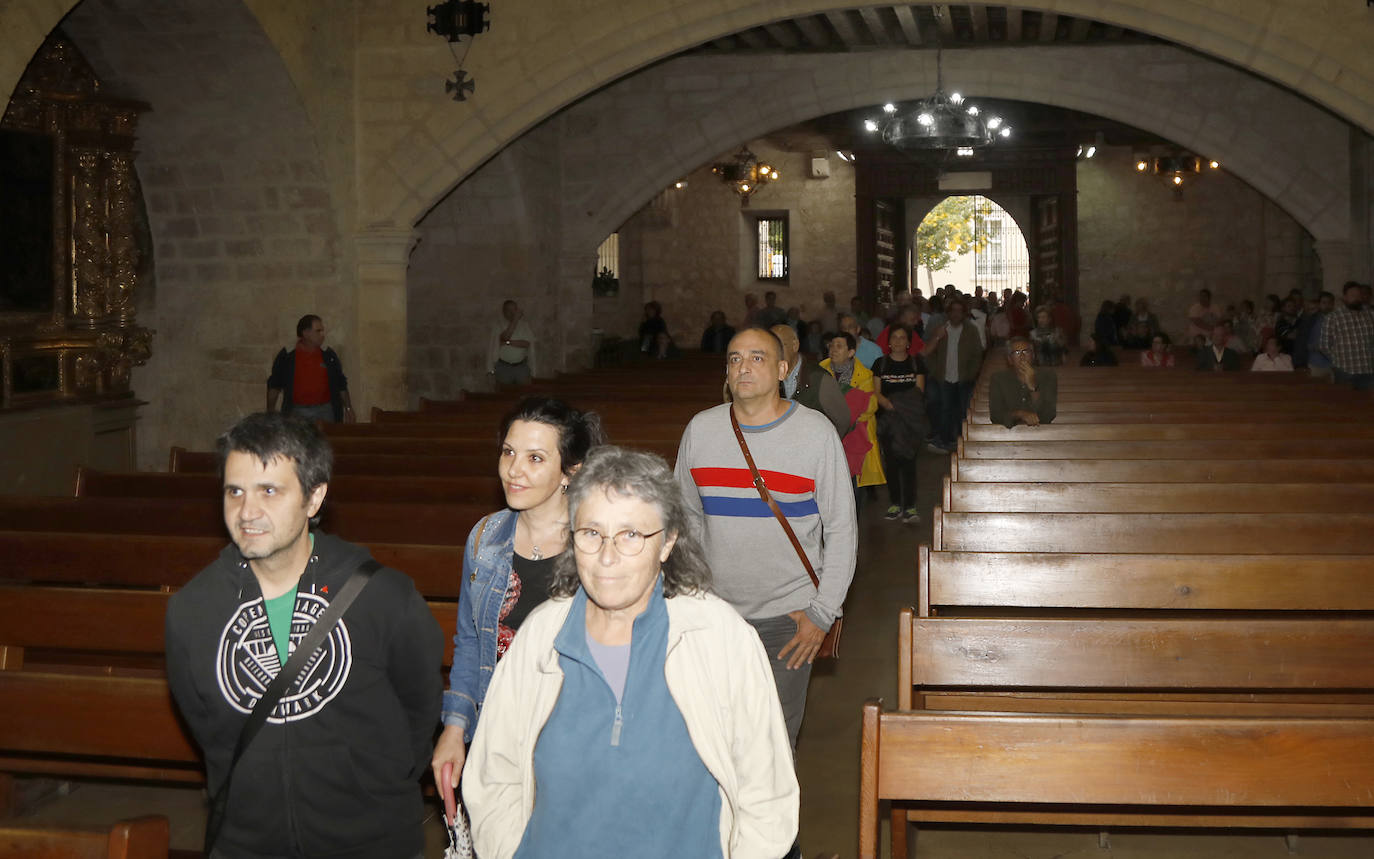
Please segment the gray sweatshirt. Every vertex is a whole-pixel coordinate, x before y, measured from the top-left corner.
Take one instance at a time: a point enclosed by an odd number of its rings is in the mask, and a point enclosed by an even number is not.
[[[822,582],[818,594],[786,534],[758,493],[730,425],[728,403],[698,413],[689,424],[680,443],[675,470],[689,508],[699,514],[705,554],[713,575],[715,592],[749,619],[764,619],[803,609],[819,627],[828,628],[838,616],[855,570],[857,540],[853,489],[840,438],[822,413],[789,402],[789,410],[775,422],[760,426],[741,426],[752,455],[770,491],[792,527]]]

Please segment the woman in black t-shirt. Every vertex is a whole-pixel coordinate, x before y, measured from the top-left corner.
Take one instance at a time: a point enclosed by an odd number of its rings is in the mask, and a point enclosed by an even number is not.
[[[917,452],[927,430],[924,396],[927,369],[922,357],[910,353],[911,330],[902,326],[894,326],[889,333],[889,353],[876,360],[872,366],[879,405],[877,435],[885,470],[890,501],[885,517],[890,520],[901,518],[908,523],[918,522],[920,517],[915,505]]]

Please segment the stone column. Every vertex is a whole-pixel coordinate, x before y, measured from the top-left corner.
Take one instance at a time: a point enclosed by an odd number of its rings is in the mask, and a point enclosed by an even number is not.
[[[392,409],[409,407],[406,383],[407,335],[407,267],[416,238],[413,229],[368,229],[355,236],[357,266],[356,295],[357,344],[352,368],[348,368],[350,393],[359,420],[367,421],[373,406]]]
[[[1351,126],[1350,135],[1350,147],[1351,235],[1350,274],[1352,279],[1367,284],[1374,278],[1374,139],[1360,128]]]
[[[1314,247],[1322,266],[1323,289],[1332,293],[1339,299],[1343,284],[1351,278],[1351,245],[1349,241],[1319,240],[1314,242]]]

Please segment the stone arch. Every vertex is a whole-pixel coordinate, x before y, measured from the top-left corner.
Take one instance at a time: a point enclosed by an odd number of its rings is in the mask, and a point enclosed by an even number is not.
[[[979,190],[968,192],[946,192],[917,199],[907,212],[910,234],[907,239],[911,247],[915,247],[915,234],[925,217],[938,205],[946,199],[958,196],[981,196],[993,202],[1007,214],[1015,223],[1021,239],[1028,247],[1033,234],[1033,226],[1029,220],[1030,214],[1029,209],[1019,205],[1002,193],[994,190]]]
[[[1343,241],[1349,233],[1348,126],[1300,97],[1230,67],[1167,45],[1094,49],[1092,66],[1084,65],[1084,51],[1061,49],[1003,51],[991,65],[986,51],[950,51],[945,54],[945,80],[957,80],[967,95],[1038,102],[1093,113],[1139,127],[1221,160],[1225,168],[1283,208],[1318,240]],[[585,135],[565,133],[571,164],[585,162],[584,153],[596,153],[607,163],[634,165],[614,182],[589,182],[565,214],[566,249],[591,247],[676,178],[736,144],[823,114],[926,94],[934,85],[934,57],[911,63],[911,54],[837,54],[822,58],[731,58],[729,63],[697,57],[678,58],[620,82],[568,110],[565,130],[590,129]],[[1249,125],[1260,103],[1273,121],[1269,134],[1249,134]],[[786,82],[794,94],[762,105],[748,93],[777,91]],[[597,115],[635,116],[634,123],[593,122]],[[1158,86],[1160,73],[1180,79],[1178,86]]]
[[[471,64],[475,77],[493,79],[472,109],[451,111],[448,104],[430,106],[414,123],[412,135],[389,130],[390,146],[377,153],[377,163],[366,165],[361,207],[367,221],[412,224],[464,176],[521,133],[564,106],[646,65],[722,35],[784,18],[868,4],[830,0],[781,0],[767,4],[737,0],[713,6],[672,0],[637,5],[637,20],[624,22],[624,8],[605,3],[604,16],[579,10],[528,9],[524,21],[512,21],[501,34],[494,29],[483,53],[490,61]],[[1151,0],[1031,0],[1018,7],[1082,16],[1152,34],[1264,76],[1324,106],[1366,129],[1374,130],[1374,101],[1367,95],[1374,87],[1374,59],[1366,48],[1374,29],[1363,9],[1328,1],[1320,12],[1271,2],[1262,10],[1215,0],[1175,5],[1163,13]],[[632,44],[609,33],[634,33]]]
[[[173,443],[204,450],[236,414],[263,409],[264,385],[274,352],[294,340],[294,321],[306,312],[320,312],[346,362],[356,336],[352,290],[341,288],[346,271],[335,204],[312,125],[277,49],[244,3],[180,0],[175,9],[87,0],[72,11],[61,26],[99,74],[106,92],[146,101],[153,107],[140,124],[136,166],[142,183],[153,244],[157,293],[148,304],[140,300],[139,321],[156,331],[150,363],[134,372],[134,390],[144,401],[139,457],[144,468],[161,464]]]

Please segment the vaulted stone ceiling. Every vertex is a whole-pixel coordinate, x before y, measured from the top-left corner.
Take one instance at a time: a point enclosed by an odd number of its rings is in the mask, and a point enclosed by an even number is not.
[[[774,22],[717,39],[698,49],[701,53],[855,51],[901,48],[932,49],[938,44],[947,47],[1088,44],[1110,44],[1152,42],[1158,39],[1118,26],[1111,26],[1087,18],[1022,9],[1018,7],[963,4],[900,4],[827,12]]]

